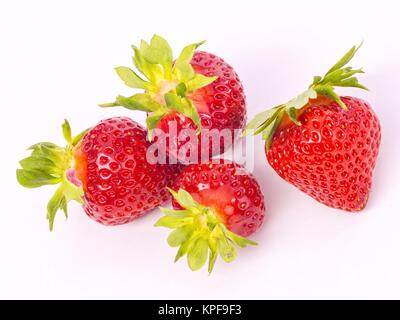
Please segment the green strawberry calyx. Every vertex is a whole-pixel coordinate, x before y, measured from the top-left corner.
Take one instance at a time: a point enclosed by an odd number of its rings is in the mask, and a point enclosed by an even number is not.
[[[361,69],[354,69],[350,66],[346,66],[351,60],[362,45],[362,42],[358,47],[354,46],[336,63],[335,63],[323,77],[319,76],[314,76],[313,82],[309,85],[308,89],[293,99],[284,104],[278,105],[271,109],[262,112],[256,115],[247,125],[242,135],[248,135],[251,131],[254,135],[262,133],[262,137],[266,142],[266,147],[269,148],[274,134],[285,115],[288,116],[291,121],[300,126],[301,124],[297,117],[298,111],[306,107],[311,99],[315,99],[319,96],[324,96],[329,98],[336,102],[342,109],[347,110],[347,106],[343,102],[335,91],[335,87],[353,87],[368,90],[365,86],[359,83],[356,74],[365,72]]]
[[[244,248],[248,245],[258,245],[255,242],[231,232],[218,218],[212,208],[204,206],[195,201],[187,191],[180,189],[176,191],[169,189],[170,193],[183,209],[177,210],[160,207],[161,210],[165,215],[158,220],[155,225],[173,229],[167,240],[168,244],[172,247],[179,247],[177,254],[175,258],[175,262],[185,255],[187,255],[188,265],[193,272],[203,267],[208,257],[208,269],[209,275],[212,271],[219,253],[224,262],[232,262],[236,257],[236,246]]]
[[[16,170],[16,177],[20,185],[29,188],[35,188],[47,185],[58,185],[57,189],[47,204],[47,218],[49,222],[50,231],[52,231],[55,217],[58,210],[63,210],[67,219],[68,213],[67,206],[69,201],[73,200],[83,204],[83,189],[80,181],[76,178],[73,166],[73,149],[78,144],[89,129],[86,130],[76,136],[72,136],[70,124],[66,119],[62,126],[63,135],[67,143],[66,147],[62,147],[50,142],[40,142],[28,148],[31,152],[30,156],[21,160],[18,164],[22,167]]]
[[[118,95],[114,102],[101,104],[98,106],[105,107],[112,107],[121,106],[131,110],[139,110],[149,113],[146,122],[150,140],[151,140],[152,131],[164,116],[173,111],[181,113],[192,120],[197,127],[199,133],[201,130],[201,123],[199,115],[195,106],[190,98],[190,94],[199,89],[208,85],[217,79],[217,76],[209,77],[195,72],[190,63],[195,51],[204,41],[188,45],[181,52],[177,59],[174,61],[171,47],[165,39],[155,34],[149,43],[142,40],[139,47],[131,46],[134,51],[133,63],[140,74],[129,68],[122,66],[115,68],[118,75],[128,87],[135,89],[141,89],[145,91],[128,97]]]

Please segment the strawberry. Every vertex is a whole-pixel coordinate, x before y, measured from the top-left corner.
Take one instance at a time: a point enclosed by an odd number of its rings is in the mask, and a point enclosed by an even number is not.
[[[209,261],[208,270],[210,274],[219,253],[225,262],[232,262],[236,257],[236,250],[235,246],[244,247],[248,245],[255,245],[256,243],[245,238],[259,229],[263,222],[265,214],[264,198],[259,185],[253,176],[242,167],[236,163],[224,160],[214,160],[213,162],[197,164],[192,164],[183,169],[170,191],[173,196],[173,209],[160,208],[165,215],[159,219],[155,225],[175,229],[168,237],[168,242],[171,247],[179,247],[175,262],[187,253],[189,267],[193,270],[199,270],[205,263],[209,253]]]
[[[381,137],[381,130],[379,120],[368,103],[358,98],[337,96],[333,87],[353,87],[366,89],[353,75],[364,72],[360,69],[355,69],[346,66],[359,48],[353,47],[322,77],[316,76],[308,90],[289,102],[257,115],[247,126],[245,134],[254,129],[256,134],[262,132],[263,137],[266,141],[265,150],[268,161],[273,168],[281,177],[318,201],[330,207],[352,212],[360,211],[366,206],[371,188],[372,177],[379,149]]]
[[[139,217],[168,200],[170,196],[166,188],[177,176],[176,166],[156,164],[146,158],[149,143],[146,139],[147,131],[131,119],[123,117],[117,117],[102,121],[92,128],[73,138],[68,121],[63,124],[63,132],[68,145],[64,148],[48,142],[39,143],[29,148],[32,152],[31,156],[22,160],[20,164],[23,169],[17,169],[17,179],[23,187],[33,188],[48,184],[59,184],[58,188],[48,204],[47,217],[52,231],[55,216],[58,209],[63,209],[67,218],[67,202],[74,200],[82,204],[87,215],[96,221],[104,225],[115,225],[127,223]]]
[[[154,142],[159,141],[161,148],[165,149],[164,154],[176,161],[186,164],[196,162],[200,159],[207,160],[210,156],[222,153],[232,144],[235,136],[235,129],[240,130],[244,127],[246,119],[246,103],[242,85],[234,69],[220,58],[210,53],[199,51],[195,51],[203,42],[192,44],[185,47],[175,61],[170,47],[167,41],[156,34],[151,40],[150,44],[142,40],[140,48],[133,46],[134,52],[133,61],[141,76],[131,69],[126,67],[119,67],[115,69],[120,78],[130,87],[144,90],[144,92],[135,94],[129,97],[118,96],[114,102],[99,105],[103,107],[111,107],[120,106],[133,110],[146,111],[148,116],[146,122],[150,140],[152,140],[154,130]],[[162,145],[158,139],[163,136]]]

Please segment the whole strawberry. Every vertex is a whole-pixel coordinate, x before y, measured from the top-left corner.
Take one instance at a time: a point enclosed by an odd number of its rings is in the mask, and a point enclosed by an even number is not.
[[[255,178],[241,166],[233,162],[218,160],[213,162],[188,165],[180,174],[171,191],[173,198],[173,209],[161,208],[165,216],[159,219],[156,225],[174,229],[168,238],[168,242],[170,246],[179,248],[175,261],[187,254],[189,267],[193,270],[198,270],[204,265],[209,255],[208,271],[212,272],[218,253],[225,262],[232,262],[236,257],[236,246],[243,247],[249,244],[255,245],[255,243],[245,238],[259,229],[263,222],[265,215],[264,197]]]
[[[59,184],[58,189],[48,204],[47,217],[52,231],[55,216],[58,209],[62,209],[67,217],[67,203],[72,200],[82,203],[85,211],[89,217],[104,225],[115,225],[127,223],[141,216],[169,199],[169,194],[166,187],[172,183],[178,174],[176,166],[155,164],[146,157],[149,143],[146,139],[146,130],[131,119],[123,117],[117,117],[101,121],[93,128],[73,138],[70,127],[66,120],[63,126],[63,132],[68,145],[64,148],[51,143],[39,143],[29,148],[32,152],[31,156],[20,162],[22,169],[17,169],[17,178],[20,184],[29,188],[33,188],[49,184]]]
[[[150,44],[142,40],[139,48],[133,46],[134,52],[133,62],[141,75],[126,67],[119,67],[115,69],[118,74],[128,87],[145,90],[130,97],[118,96],[114,102],[100,105],[106,107],[122,106],[129,109],[145,111],[148,115],[146,123],[149,131],[149,139],[159,143],[161,148],[165,149],[165,154],[173,161],[186,164],[196,162],[201,159],[208,160],[210,156],[222,153],[231,145],[237,131],[244,127],[246,119],[246,108],[245,97],[241,82],[233,68],[220,58],[207,52],[195,51],[203,42],[192,44],[185,47],[175,61],[169,44],[162,37],[155,35],[151,40]]]
[[[261,133],[266,141],[265,150],[269,163],[281,177],[318,201],[328,206],[352,212],[362,210],[366,205],[371,188],[373,172],[379,149],[381,137],[381,130],[379,120],[368,103],[355,97],[340,97],[334,92],[334,87],[354,87],[366,89],[353,75],[364,72],[360,69],[356,70],[345,66],[353,57],[358,48],[354,47],[322,77],[316,76],[308,90],[289,102],[257,115],[247,126],[247,131],[253,130],[257,133]]]

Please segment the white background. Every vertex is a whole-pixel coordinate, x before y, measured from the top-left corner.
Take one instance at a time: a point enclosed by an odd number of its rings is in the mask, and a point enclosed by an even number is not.
[[[0,298],[158,298],[185,299],[240,298],[244,299],[289,298],[400,298],[400,187],[398,126],[400,114],[399,94],[400,56],[400,9],[396,1],[230,1],[10,1],[0,2],[0,87],[1,129]],[[268,216],[262,229],[252,237],[260,246],[239,251],[238,260],[231,264],[218,263],[212,276],[207,276],[206,269],[193,274],[184,262],[172,263],[176,251],[166,245],[167,230],[152,227],[159,215],[158,210],[131,224],[118,227],[104,227],[87,218],[78,205],[71,205],[69,221],[65,222],[61,214],[57,217],[53,233],[49,233],[45,213],[46,202],[54,189],[50,187],[28,190],[19,186],[14,178],[17,161],[26,156],[25,148],[35,142],[46,140],[62,143],[60,125],[66,116],[77,132],[107,117],[126,114],[142,123],[144,114],[119,109],[105,110],[95,107],[97,103],[108,101],[118,93],[129,93],[112,70],[114,66],[131,64],[131,44],[151,37],[153,33],[159,33],[169,40],[176,53],[184,44],[207,39],[204,49],[222,57],[235,67],[243,82],[247,96],[249,117],[266,108],[288,100],[305,88],[315,74],[324,73],[348,48],[364,39],[364,45],[352,64],[356,67],[363,66],[367,73],[361,77],[371,92],[344,89],[338,91],[363,97],[371,103],[382,121],[383,140],[369,204],[361,214],[349,214],[324,207],[280,179],[266,163],[261,140],[257,139],[255,172],[265,194]]]

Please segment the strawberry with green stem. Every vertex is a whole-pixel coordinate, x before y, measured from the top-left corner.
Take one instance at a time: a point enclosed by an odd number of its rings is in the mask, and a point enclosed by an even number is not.
[[[212,54],[195,50],[205,42],[196,43],[186,46],[175,61],[168,41],[155,34],[149,43],[142,40],[139,47],[132,46],[134,51],[133,62],[140,75],[128,67],[116,67],[116,72],[129,88],[144,90],[129,97],[117,96],[114,102],[102,104],[101,107],[112,107],[121,106],[131,110],[138,110],[146,112],[148,116],[146,122],[150,142],[154,128],[158,129],[167,136],[166,143],[166,152],[171,158],[185,163],[192,153],[197,152],[198,157],[194,157],[195,162],[199,159],[224,152],[232,144],[236,129],[243,129],[246,119],[246,108],[245,97],[241,82],[233,68],[220,58]],[[218,137],[217,143],[211,139],[207,147],[201,146],[202,132],[209,131],[220,131],[225,129],[231,132],[231,139],[225,139]],[[191,130],[199,135],[192,140],[184,131]],[[179,152],[184,145],[187,145],[183,152]],[[209,140],[209,136],[203,138]]]
[[[47,208],[47,218],[49,221],[50,230],[52,230],[56,213],[59,209],[63,210],[66,218],[68,217],[68,210],[67,208],[68,202],[74,200],[83,205],[83,197],[84,193],[80,182],[76,177],[72,167],[73,157],[73,150],[88,130],[86,130],[72,138],[71,127],[66,119],[62,126],[63,136],[67,143],[67,147],[62,147],[50,142],[44,142],[38,143],[28,148],[31,152],[30,156],[20,161],[21,169],[17,169],[16,174],[18,182],[23,186],[29,188],[35,188],[47,185],[58,185],[58,188],[48,203]]]
[[[364,85],[360,84],[355,76],[364,71],[346,66],[354,56],[359,47],[352,47],[323,77],[315,76],[312,83],[307,90],[294,99],[285,104],[280,105],[259,114],[247,125],[244,134],[252,133],[261,134],[265,142],[265,151],[268,161],[273,168],[281,177],[318,201],[328,206],[352,212],[362,210],[367,202],[372,183],[372,176],[376,161],[380,144],[381,132],[379,120],[367,102],[355,97],[339,96],[335,91],[335,87],[349,87],[367,89]]]
[[[258,230],[262,224],[265,216],[265,210],[264,197],[257,182],[253,176],[238,164],[224,160],[214,160],[213,162],[188,165],[181,173],[170,191],[173,197],[173,209],[160,208],[165,215],[159,219],[155,225],[173,229],[168,238],[168,244],[173,247],[179,247],[175,262],[186,254],[189,267],[194,271],[200,269],[209,257],[208,272],[211,273],[218,255],[226,262],[232,262],[236,257],[236,247],[244,247],[257,244],[246,238]]]
[[[82,204],[87,215],[99,223],[106,225],[115,225],[127,223],[143,215],[171,198],[166,188],[175,180],[179,167],[148,162],[147,151],[149,143],[146,139],[147,131],[131,119],[123,117],[116,117],[102,121],[92,128],[72,138],[69,122],[65,121],[62,127],[64,136],[67,143],[66,147],[61,147],[49,142],[38,143],[28,149],[32,151],[30,156],[20,161],[21,168],[16,170],[17,179],[22,186],[29,188],[35,188],[45,185],[58,185],[57,190],[48,203],[47,210],[47,218],[49,222],[50,230],[52,230],[55,217],[58,210],[63,210],[67,218],[67,204],[73,200]]]

